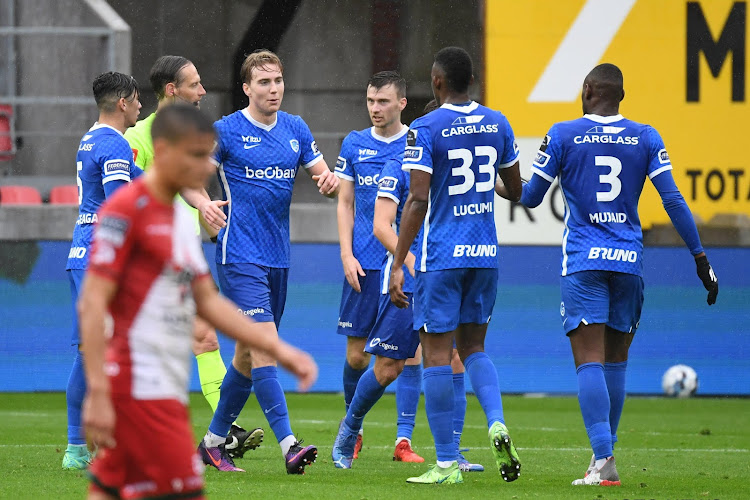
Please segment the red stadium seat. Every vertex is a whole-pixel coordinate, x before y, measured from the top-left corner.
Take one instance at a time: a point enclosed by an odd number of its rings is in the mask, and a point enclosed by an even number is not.
[[[78,196],[78,187],[75,185],[62,185],[53,187],[50,192],[49,201],[50,204],[63,205],[78,205],[79,201]]]
[[[26,186],[0,186],[0,205],[36,205],[42,203],[41,195],[34,187]]]
[[[13,109],[10,105],[4,104],[0,104],[0,161],[7,161],[12,159],[14,155],[13,138],[10,124],[10,120],[13,114]]]

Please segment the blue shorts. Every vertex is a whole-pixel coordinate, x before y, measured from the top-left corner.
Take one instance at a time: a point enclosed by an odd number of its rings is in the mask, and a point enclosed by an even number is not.
[[[81,289],[83,278],[85,274],[85,270],[79,269],[73,269],[71,270],[67,270],[69,281],[72,300],[72,332],[71,345],[81,345],[77,308],[77,302]]]
[[[417,272],[414,297],[414,330],[424,329],[427,333],[443,333],[453,331],[461,324],[469,323],[484,324],[489,322],[496,299],[498,274],[497,268],[462,268],[423,272]]]
[[[639,324],[644,298],[643,291],[644,287],[642,278],[636,275],[604,270],[590,270],[577,272],[561,278],[561,292],[562,300],[560,308],[564,331],[567,335],[581,324],[604,324],[618,331],[634,334]]]
[[[400,309],[392,303],[388,294],[380,294],[377,318],[368,339],[364,352],[393,359],[405,360],[414,356],[420,341],[419,332],[413,329],[413,308],[412,293],[406,293],[411,306],[405,309]]]
[[[221,293],[237,305],[240,312],[258,322],[274,322],[278,330],[284,310],[287,292],[288,268],[275,268],[248,263],[239,263],[235,264],[217,264],[217,272]]]
[[[366,276],[358,276],[361,292],[357,292],[349,285],[348,281],[344,279],[339,315],[337,334],[353,337],[368,337],[373,327],[377,316],[380,293],[380,270],[365,270]]]

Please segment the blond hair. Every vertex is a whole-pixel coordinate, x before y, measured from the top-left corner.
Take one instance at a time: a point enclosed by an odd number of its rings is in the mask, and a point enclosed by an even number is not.
[[[261,49],[253,52],[246,57],[241,67],[240,74],[242,82],[245,83],[250,84],[252,79],[252,70],[258,68],[263,69],[267,69],[268,66],[276,65],[281,73],[283,74],[283,65],[279,57],[274,53],[269,50]]]

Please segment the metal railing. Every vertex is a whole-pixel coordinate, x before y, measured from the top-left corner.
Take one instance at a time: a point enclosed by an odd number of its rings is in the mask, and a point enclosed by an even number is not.
[[[104,66],[104,70],[119,71],[129,74],[131,67],[131,31],[129,26],[105,0],[78,0],[82,7],[90,9],[102,22],[105,26],[28,26],[18,25],[16,0],[1,0],[4,16],[10,25],[0,26],[0,46],[5,45],[5,63],[1,67],[5,72],[4,85],[0,87],[0,103],[12,106],[14,111],[7,116],[9,130],[0,130],[0,136],[10,136],[10,151],[0,151],[6,156],[17,154],[16,146],[17,138],[32,137],[72,137],[80,135],[80,131],[64,130],[50,127],[46,129],[17,129],[18,116],[34,107],[57,105],[92,106],[92,99],[91,95],[71,96],[28,94],[18,87],[19,68],[17,47],[19,37],[92,37],[102,39],[102,43],[106,44]]]

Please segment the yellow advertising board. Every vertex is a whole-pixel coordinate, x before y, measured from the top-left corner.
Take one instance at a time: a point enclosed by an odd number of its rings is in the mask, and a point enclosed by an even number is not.
[[[619,109],[626,118],[654,126],[662,135],[673,164],[673,175],[692,211],[706,222],[717,213],[750,213],[750,156],[746,151],[750,138],[750,109],[747,92],[748,2],[731,0],[485,0],[485,103],[507,115],[517,137],[540,140],[553,123],[581,116],[580,92],[583,79],[590,69],[602,62],[614,63],[623,70],[626,96]],[[647,182],[641,199],[640,212],[644,228],[669,220],[655,189]]]

